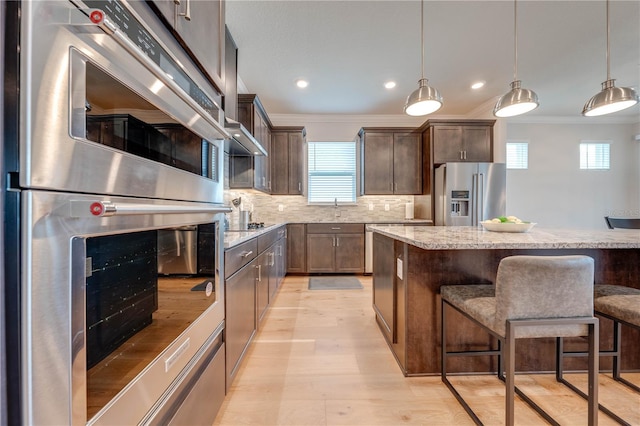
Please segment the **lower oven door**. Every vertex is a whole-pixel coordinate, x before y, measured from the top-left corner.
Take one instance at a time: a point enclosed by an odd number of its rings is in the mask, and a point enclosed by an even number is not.
[[[223,249],[222,222],[229,209],[217,204],[184,202],[35,191],[22,191],[23,227],[22,284],[23,421],[28,424],[136,424],[148,417],[165,400],[170,400],[171,392],[224,327],[224,291],[220,281]],[[158,233],[186,226],[195,227],[197,234],[197,269],[195,273],[166,275],[158,273]]]

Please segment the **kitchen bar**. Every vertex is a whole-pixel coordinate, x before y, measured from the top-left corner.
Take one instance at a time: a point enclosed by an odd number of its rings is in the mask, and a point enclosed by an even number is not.
[[[439,289],[441,285],[470,284],[486,284],[495,282],[498,263],[502,258],[513,255],[554,255],[583,254],[595,258],[595,284],[614,284],[640,288],[640,230],[568,230],[535,228],[527,233],[506,233],[488,232],[479,227],[430,227],[368,226],[374,233],[373,303],[377,321],[404,374],[408,376],[440,373],[440,312]],[[535,346],[524,338],[517,348],[519,362],[516,366],[518,371],[551,371],[554,367],[554,339],[536,340]],[[452,312],[447,340],[452,346],[488,348],[495,344],[487,334],[463,319],[459,314]],[[623,331],[623,369],[637,369],[640,365],[640,332],[628,329]],[[497,367],[486,358],[467,358],[451,360],[450,371],[486,371]],[[612,326],[609,320],[601,319],[601,347],[610,347]],[[567,369],[585,369],[583,359],[571,359],[564,364]],[[610,360],[602,358],[601,369],[610,369]],[[577,350],[576,341],[569,339],[568,350]]]

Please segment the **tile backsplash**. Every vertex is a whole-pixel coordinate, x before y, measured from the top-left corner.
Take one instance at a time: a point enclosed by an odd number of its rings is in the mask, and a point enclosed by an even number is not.
[[[237,227],[239,223],[239,209],[252,211],[251,222],[263,222],[267,224],[286,222],[362,222],[405,220],[406,204],[414,202],[414,196],[406,195],[368,196],[357,197],[357,204],[338,204],[337,208],[332,205],[307,205],[307,197],[294,195],[289,196],[279,195],[269,195],[254,191],[224,190],[224,203],[232,207],[233,211],[227,215],[231,227]],[[241,198],[241,205],[237,207],[233,206],[232,200]]]

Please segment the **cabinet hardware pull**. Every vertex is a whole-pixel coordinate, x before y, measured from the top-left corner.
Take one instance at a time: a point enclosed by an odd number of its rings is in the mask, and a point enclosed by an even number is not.
[[[298,191],[301,192],[301,184],[299,181],[298,186]]]
[[[261,266],[263,265],[259,265],[257,266],[258,272],[258,276],[257,281],[260,282],[261,282]]]
[[[338,227],[331,227],[332,230],[339,230],[342,228]]]
[[[240,257],[246,258],[247,257],[253,253],[253,251],[245,251],[240,254]]]
[[[339,247],[339,237],[336,237],[336,247]]]

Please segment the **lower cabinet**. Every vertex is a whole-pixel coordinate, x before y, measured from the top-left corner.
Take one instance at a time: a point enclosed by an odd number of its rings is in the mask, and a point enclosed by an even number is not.
[[[225,320],[226,352],[227,391],[235,377],[245,351],[249,344],[256,330],[256,276],[258,260],[254,259],[225,280],[225,292],[226,314]]]
[[[227,391],[233,381],[241,364],[245,353],[269,305],[273,300],[286,273],[285,260],[286,245],[285,240],[286,228],[282,226],[236,246],[225,251],[225,301],[226,316],[225,320],[226,346],[226,359]]]
[[[306,273],[306,224],[287,224],[286,245],[286,273]]]
[[[307,237],[306,242],[307,273],[364,273],[364,224],[349,224],[339,223],[319,224],[306,224]]]

